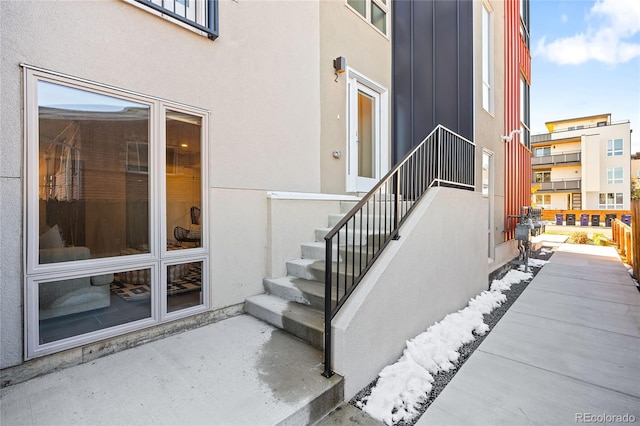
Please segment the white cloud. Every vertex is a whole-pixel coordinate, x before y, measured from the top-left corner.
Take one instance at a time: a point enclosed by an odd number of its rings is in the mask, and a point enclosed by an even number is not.
[[[568,21],[568,16],[566,14],[562,14],[561,16],[561,20],[563,23],[567,23]]]
[[[585,32],[568,37],[555,39],[547,43],[546,36],[541,38],[536,47],[533,55],[543,57],[554,63],[575,65],[594,60],[610,64],[624,63],[640,55],[640,43],[629,39],[640,33],[640,0],[597,0],[586,18],[595,25],[588,26]]]

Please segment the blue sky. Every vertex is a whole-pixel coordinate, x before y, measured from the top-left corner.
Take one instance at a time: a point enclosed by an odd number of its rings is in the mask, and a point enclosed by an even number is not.
[[[531,114],[531,130],[533,134],[546,132],[545,122],[568,118],[608,113],[612,113],[612,121],[630,121],[632,130],[632,152],[640,152],[640,0],[531,0],[530,7],[530,47],[532,59]]]

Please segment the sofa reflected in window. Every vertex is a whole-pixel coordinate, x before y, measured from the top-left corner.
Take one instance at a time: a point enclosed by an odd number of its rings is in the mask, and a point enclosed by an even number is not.
[[[44,283],[39,286],[39,311],[41,320],[102,308],[110,306],[110,285],[113,280],[113,274],[105,274],[96,276],[76,278]],[[86,247],[66,247],[56,224],[39,238],[39,255],[41,264],[53,263],[78,260],[85,260],[90,258],[90,250]]]

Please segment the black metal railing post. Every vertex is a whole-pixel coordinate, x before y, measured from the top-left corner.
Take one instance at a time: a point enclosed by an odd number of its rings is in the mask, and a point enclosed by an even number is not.
[[[325,240],[325,297],[324,322],[324,355],[325,359],[323,376],[328,378],[333,375],[331,360],[332,348],[331,342],[332,336],[331,330],[332,310],[331,302],[332,298],[332,240]]]

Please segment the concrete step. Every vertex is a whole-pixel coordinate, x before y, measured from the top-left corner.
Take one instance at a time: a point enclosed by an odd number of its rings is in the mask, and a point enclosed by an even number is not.
[[[324,283],[324,261],[316,259],[295,259],[286,262],[287,275],[307,280]]]
[[[307,280],[292,276],[286,276],[278,278],[268,278],[264,280],[264,287],[269,294],[279,297],[285,300],[290,301],[309,306],[322,312],[324,309],[324,300],[325,290],[324,283],[316,281]]]
[[[356,230],[359,230],[362,222],[362,229],[378,229],[379,227],[384,228],[385,222],[388,229],[393,223],[393,212],[387,211],[385,216],[384,210],[381,215],[377,214],[375,216],[371,214],[361,216],[356,214],[355,218],[349,221],[349,226],[351,230],[355,221],[355,226]],[[341,220],[346,216],[346,213],[342,213],[338,214],[330,214],[328,217],[328,226],[332,228]]]
[[[306,280],[316,281],[321,283],[325,283],[325,262],[321,260],[309,259],[295,259],[286,262],[287,272],[288,275]],[[345,279],[345,275],[351,279],[353,267],[358,271],[360,270],[360,260],[356,257],[355,264],[350,256],[349,261],[347,265],[340,263],[339,268],[340,278],[341,282]],[[334,280],[337,267],[337,263],[333,261]]]
[[[369,210],[370,214],[373,210],[373,204],[377,205],[375,208],[378,212],[380,204],[386,204],[388,205],[387,209],[392,210],[392,206],[394,203],[392,195],[387,195],[380,201],[377,197],[375,202],[370,200],[369,204],[370,204]],[[356,206],[360,202],[356,201],[341,201],[340,206],[340,213],[347,213]],[[410,205],[413,201],[406,200],[401,197],[400,201]],[[384,210],[384,207],[381,208]]]
[[[360,231],[359,227],[354,231],[351,225],[348,230],[344,229],[340,230],[340,245],[345,245],[347,242],[346,237],[348,237],[348,242],[352,244],[354,237],[357,244],[366,244],[368,239],[377,239],[377,235],[386,236],[390,234],[390,228],[386,229],[387,233],[383,228],[380,233],[377,228],[368,232],[365,230]],[[325,236],[334,228],[317,228],[315,231],[315,237],[317,242],[323,242]]]
[[[312,281],[292,276],[286,276],[278,278],[268,278],[264,280],[264,287],[269,294],[274,295],[288,301],[294,302],[309,306],[324,313],[325,288],[324,283],[316,281]],[[334,294],[331,295],[334,302],[338,299],[334,288]],[[339,294],[344,295],[343,289],[339,289]]]
[[[245,299],[245,312],[267,323],[284,330],[308,343],[310,345],[318,349],[322,349],[323,345],[324,315],[319,311],[308,306],[304,306],[298,303],[287,301],[274,295],[266,294],[259,294]]]
[[[325,255],[326,245],[323,239],[320,241],[310,242],[301,244],[301,250],[302,258],[307,259],[325,259]],[[335,259],[337,255],[337,246],[335,243],[332,253],[332,257]]]
[[[302,259],[325,260],[325,242],[311,242],[301,244],[302,252]],[[338,252],[340,255],[340,259],[345,259],[345,253],[348,251],[350,257],[354,247],[350,246],[341,245],[340,251],[336,249],[337,245],[335,243],[332,253],[332,259],[337,259]],[[362,248],[363,258],[368,252],[370,259],[373,255],[375,250],[379,245],[377,239],[373,239],[367,248],[366,242]],[[360,249],[359,242],[356,248]]]
[[[333,375],[336,376],[336,382],[325,391],[309,402],[307,406],[301,408],[277,424],[282,426],[291,425],[312,425],[325,418],[336,410],[336,408],[344,404],[344,379],[337,375]],[[352,423],[351,418],[355,418],[358,420],[364,419],[362,423],[357,423],[364,425],[376,425],[375,420],[367,415],[359,415],[354,412],[348,421]],[[358,409],[354,407],[354,410],[359,411]],[[384,425],[382,422],[378,425]]]

